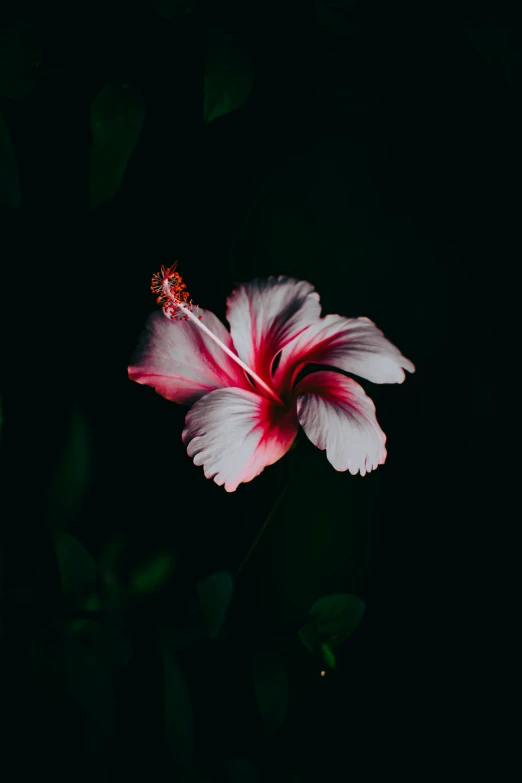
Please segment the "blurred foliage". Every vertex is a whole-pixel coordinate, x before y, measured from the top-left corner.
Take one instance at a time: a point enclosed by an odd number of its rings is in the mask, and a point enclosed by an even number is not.
[[[312,652],[321,647],[325,653],[325,657],[328,661],[329,648],[345,641],[358,626],[364,612],[365,605],[363,601],[355,596],[338,594],[319,599],[312,606],[309,614],[310,620],[299,632],[299,636],[307,648]],[[325,651],[324,645],[329,645]]]
[[[76,537],[65,531],[54,530],[53,537],[67,613],[62,622],[62,646],[64,686],[68,699],[84,716],[85,741],[94,757],[103,758],[105,739],[117,732],[119,692],[116,683],[131,679],[134,656],[142,643],[145,621],[147,645],[161,654],[162,672],[159,697],[163,704],[165,747],[173,769],[191,779],[201,779],[194,769],[194,731],[201,705],[192,701],[191,678],[198,675],[200,665],[187,667],[186,660],[205,661],[215,644],[225,646],[227,658],[242,650],[245,661],[234,676],[247,693],[249,679],[263,732],[271,736],[283,730],[291,699],[287,670],[290,636],[285,643],[265,636],[263,640],[252,639],[246,646],[241,625],[234,616],[226,619],[234,588],[233,576],[227,571],[217,571],[198,581],[182,601],[176,600],[176,612],[170,616],[155,608],[171,590],[174,560],[170,553],[163,552],[131,568],[124,568],[127,546],[125,538],[117,535],[110,539],[95,560]],[[311,652],[320,650],[328,667],[332,669],[337,665],[331,647],[345,641],[359,623],[365,603],[352,595],[332,595],[314,602],[308,621],[298,634]],[[259,771],[250,760],[234,757],[225,762],[229,780],[243,779],[239,775],[258,777]],[[54,674],[46,647],[35,648],[35,671],[37,678],[50,676],[59,683],[59,668]],[[54,697],[52,692],[42,683],[39,689],[47,702]]]
[[[10,133],[5,119],[0,112],[0,204],[8,207],[15,208],[20,207],[20,186],[17,163]]]
[[[123,598],[124,588],[121,578],[121,563],[127,544],[125,536],[121,534],[113,534],[106,542],[99,559],[101,575],[101,580],[106,604],[110,606],[119,605]]]
[[[168,553],[162,553],[149,560],[148,562],[136,569],[132,576],[131,583],[131,589],[137,593],[147,593],[159,589],[163,583],[171,573],[174,565],[174,558]]]
[[[191,12],[195,8],[197,4],[196,0],[152,0],[154,8],[157,14],[164,18],[174,22],[178,21]]]
[[[114,734],[116,722],[117,698],[110,666],[101,648],[99,630],[95,623],[85,621],[83,624],[73,623],[66,637],[65,653],[68,694],[72,702],[76,704],[104,735]]]
[[[418,445],[417,421],[409,438],[392,419],[393,402],[378,408],[390,432],[390,463],[362,481],[334,471],[323,454],[306,442],[295,452],[297,468],[264,536],[239,577],[237,569],[278,496],[287,466],[277,464],[230,496],[194,470],[179,442],[184,411],[129,383],[124,369],[146,314],[154,308],[147,287],[149,273],[172,254],[184,257],[212,306],[234,280],[281,273],[313,280],[326,311],[381,318],[418,346],[443,340],[447,326],[447,298],[455,272],[438,264],[436,250],[419,242],[399,174],[388,171],[374,150],[375,135],[398,122],[402,81],[388,65],[402,47],[392,38],[381,61],[378,49],[388,40],[388,20],[356,0],[321,0],[295,11],[277,5],[212,4],[190,0],[155,0],[144,7],[81,8],[87,50],[76,49],[74,36],[61,35],[64,19],[15,16],[0,24],[0,203],[17,223],[16,245],[35,240],[24,274],[33,272],[47,230],[64,255],[41,278],[58,296],[39,299],[74,343],[70,355],[50,358],[66,370],[55,380],[52,366],[30,399],[40,417],[61,416],[67,432],[63,443],[48,441],[51,478],[23,545],[40,547],[35,530],[51,540],[50,557],[42,551],[43,582],[57,572],[62,598],[37,616],[29,599],[2,618],[2,644],[29,645],[32,683],[52,735],[67,746],[50,715],[60,711],[83,737],[70,776],[92,755],[95,780],[107,764],[114,779],[175,777],[184,783],[284,780],[293,783],[333,777],[326,761],[339,747],[337,760],[367,735],[373,752],[375,720],[368,651],[391,636],[371,628],[374,603],[359,634],[366,603],[350,591],[367,596],[367,561],[373,553],[372,525],[380,529],[387,562],[390,541],[398,553],[408,537],[407,519],[387,533],[392,488],[402,502],[410,481],[412,448]],[[521,73],[516,33],[504,21],[463,24],[470,48],[494,72],[513,84]],[[389,138],[408,149],[434,117],[416,110],[424,84],[406,97],[417,123]],[[68,175],[78,183],[93,212],[56,211]],[[24,360],[41,347],[46,371],[55,335],[43,329],[33,343],[22,342]],[[74,412],[58,404],[56,389],[72,386],[83,402]],[[26,219],[26,194],[37,181],[50,191],[49,204],[31,204]],[[393,561],[375,592],[381,609],[400,564]],[[90,304],[97,285],[112,316],[101,323]],[[35,584],[15,584],[10,594],[28,596],[40,588]],[[63,146],[63,162],[48,154],[49,140]],[[430,158],[445,154],[438,134],[430,148]],[[387,105],[376,87],[382,78],[390,97]],[[350,715],[352,734],[345,734],[340,716]],[[14,575],[25,552],[13,549]],[[133,769],[140,752],[150,766]],[[376,188],[377,175],[386,183],[385,196]],[[8,515],[26,536],[21,518]],[[436,390],[430,407],[443,404]],[[398,635],[394,617],[386,631]],[[450,197],[445,180],[440,201]]]
[[[206,624],[210,638],[216,638],[225,619],[225,616],[231,600],[234,586],[234,580],[230,573],[225,571],[221,571],[210,575],[205,579],[199,582],[196,586],[201,603]]]
[[[225,768],[226,779],[227,783],[257,783],[260,779],[259,772],[253,760],[246,758],[238,757],[234,757],[227,760]]]
[[[336,663],[335,655],[330,645],[325,643],[321,644],[321,648],[326,665],[331,669],[335,669]]]
[[[29,16],[12,16],[0,23],[0,96],[15,99],[23,99],[37,87],[39,80],[42,57],[42,49],[39,31],[33,19]]]
[[[81,508],[82,504],[87,492],[93,454],[91,439],[91,431],[84,411],[76,410],[69,417],[66,441],[62,449],[58,464],[54,472],[52,481],[50,482],[48,495],[49,515],[54,524],[64,527],[68,525]]]
[[[515,26],[509,24],[507,20],[500,17],[491,16],[482,19],[475,24],[469,22],[464,25],[464,32],[482,59],[503,77],[509,83],[514,83],[521,73],[522,67],[522,31]]]
[[[253,80],[253,70],[249,56],[245,48],[236,36],[231,35],[220,26],[210,26],[207,33],[205,56],[204,89],[204,121],[207,123],[240,107],[245,103],[251,91]]]
[[[91,208],[100,206],[115,195],[119,188],[130,158],[140,136],[145,116],[145,105],[143,97],[138,88],[127,83],[113,83],[104,87],[98,94],[92,104],[90,113],[91,143],[89,166],[89,187]]]
[[[169,755],[175,769],[180,770],[191,769],[193,754],[193,730],[192,703],[189,689],[182,670],[176,658],[170,651],[163,649],[164,697],[165,731]]]
[[[281,726],[287,710],[289,694],[286,670],[280,652],[275,648],[261,648],[253,653],[250,659],[250,671],[262,722],[265,729],[270,732],[275,731]]]
[[[53,536],[64,598],[70,606],[78,608],[83,607],[87,600],[91,600],[91,596],[96,586],[97,566],[95,561],[78,540],[67,532],[55,529]]]
[[[336,34],[344,35],[357,33],[358,29],[356,10],[360,0],[319,0],[313,3],[313,13],[318,22],[324,29]]]

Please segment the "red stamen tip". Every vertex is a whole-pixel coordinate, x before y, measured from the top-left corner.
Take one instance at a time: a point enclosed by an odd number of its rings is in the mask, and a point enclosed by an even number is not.
[[[162,265],[160,271],[153,274],[151,282],[151,291],[157,295],[157,303],[163,306],[165,312],[169,318],[174,318],[178,315],[182,315],[188,321],[188,316],[181,310],[180,305],[192,312],[193,307],[192,300],[180,275],[176,270],[178,261],[175,261],[169,268]]]

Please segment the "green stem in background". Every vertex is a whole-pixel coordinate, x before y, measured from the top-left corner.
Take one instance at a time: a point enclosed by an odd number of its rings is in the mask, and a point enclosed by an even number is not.
[[[288,477],[271,510],[264,521],[259,531],[252,542],[250,547],[239,566],[236,572],[235,577],[237,578],[247,563],[254,551],[262,536],[272,519],[275,515],[288,489],[293,477],[293,453],[289,452],[287,462],[288,466]]]

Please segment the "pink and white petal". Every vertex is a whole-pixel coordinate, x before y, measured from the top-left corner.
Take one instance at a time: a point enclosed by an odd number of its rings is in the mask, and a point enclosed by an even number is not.
[[[128,370],[129,378],[139,383],[151,386],[166,399],[183,404],[191,404],[209,392],[220,388],[231,387],[251,388],[241,368],[215,343],[191,321],[178,318],[171,320],[162,312],[155,312],[149,317]],[[227,347],[233,350],[232,339],[227,329],[212,312],[197,308],[203,322]]]
[[[309,439],[321,450],[326,450],[328,460],[337,471],[349,470],[352,475],[359,473],[363,476],[385,462],[387,452],[385,447],[386,437],[376,420],[374,403],[354,380],[339,373],[327,371],[318,371],[307,376],[299,382],[295,390],[297,401],[297,413],[299,421]]]
[[[308,363],[327,365],[349,372],[376,383],[402,383],[405,378],[405,371],[415,372],[415,365],[401,353],[397,347],[388,340],[374,322],[365,317],[357,318],[347,318],[337,315],[328,315],[313,324],[293,341],[283,353],[274,381],[276,388],[291,386],[300,370]]]
[[[195,465],[203,465],[205,477],[211,478],[228,492],[235,491],[239,484],[250,481],[262,472],[265,467],[278,461],[290,448],[298,430],[298,425],[295,411],[279,408],[269,400],[253,392],[236,388],[214,391],[200,399],[187,413],[182,438]]]
[[[227,319],[229,323],[235,349],[244,362],[266,381],[271,383],[271,367],[273,359],[286,345],[319,318],[321,309],[317,292],[309,282],[283,276],[276,277],[272,276],[266,279],[256,279],[240,286],[232,292],[227,301]]]

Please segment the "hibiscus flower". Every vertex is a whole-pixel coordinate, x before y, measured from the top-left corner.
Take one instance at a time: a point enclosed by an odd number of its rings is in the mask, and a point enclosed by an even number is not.
[[[258,279],[239,286],[226,301],[230,332],[212,312],[193,306],[175,265],[169,269],[164,267],[153,277],[152,288],[164,310],[150,315],[128,372],[131,380],[151,386],[167,400],[191,406],[186,416],[182,439],[195,464],[203,467],[205,476],[232,493],[240,483],[248,482],[287,453],[301,427],[313,444],[325,452],[334,469],[364,476],[386,460],[385,435],[377,422],[374,403],[357,382],[343,373],[355,374],[374,383],[403,383],[405,371],[414,372],[415,368],[368,318],[348,318],[337,315],[321,316],[319,296],[309,282],[283,276]]]

